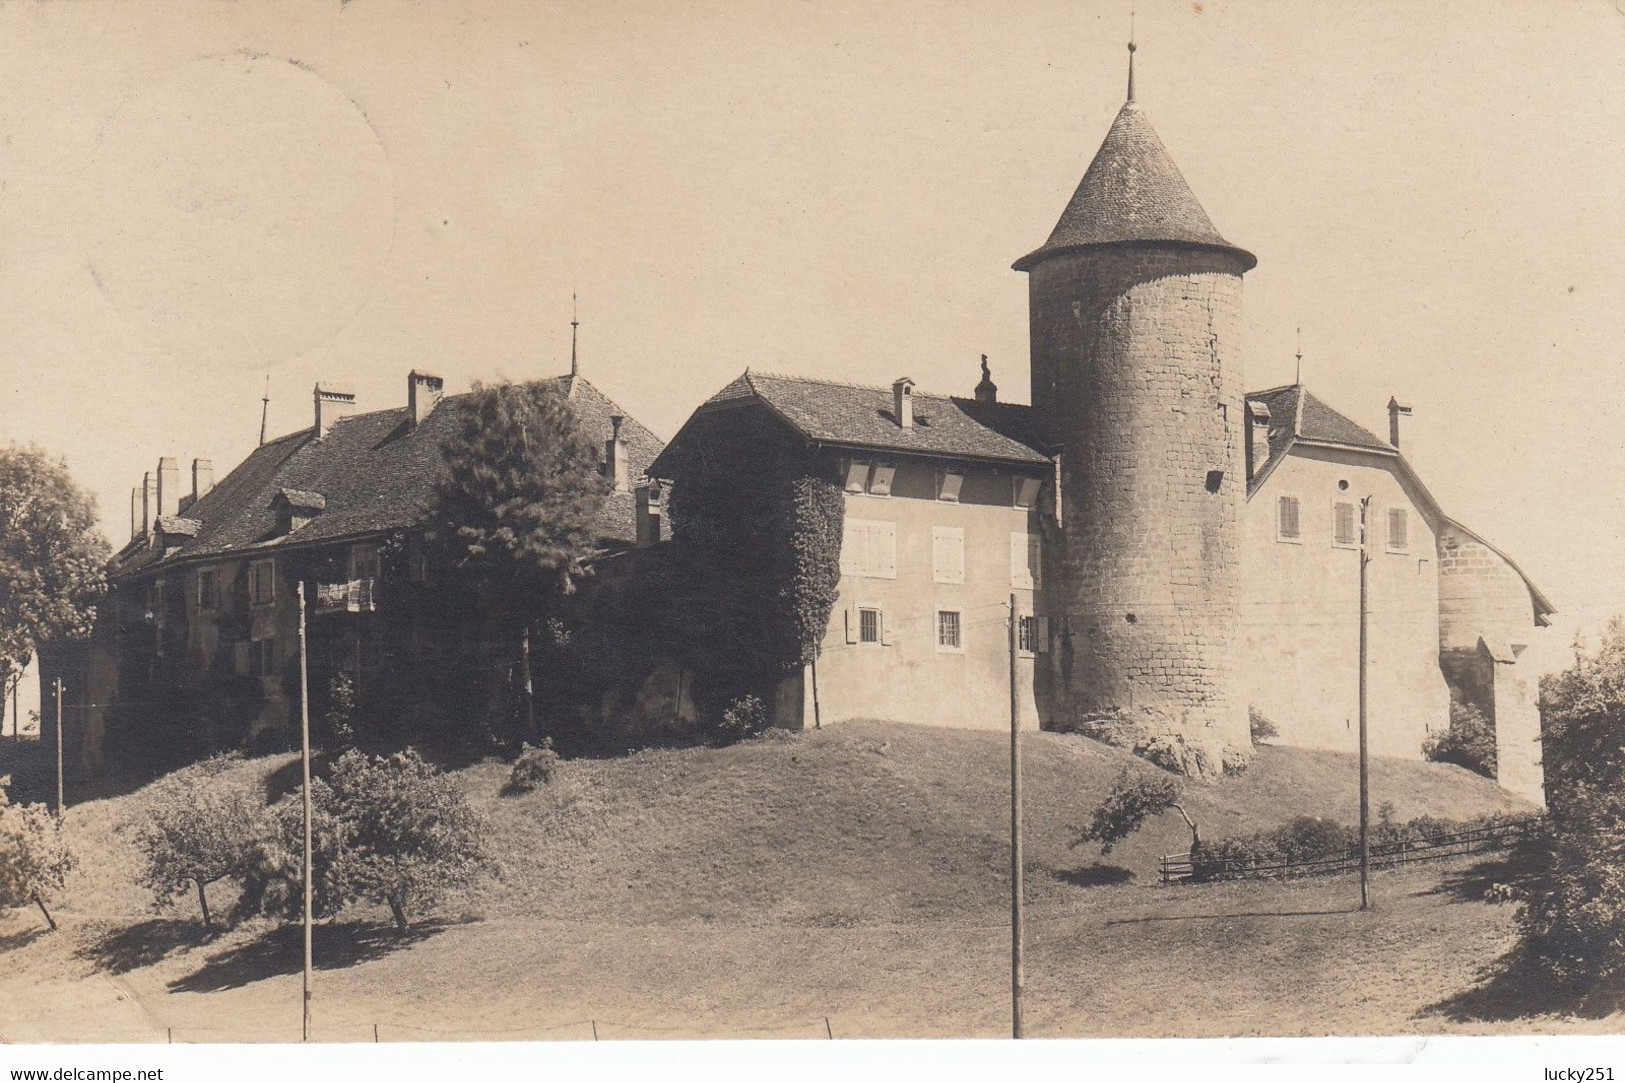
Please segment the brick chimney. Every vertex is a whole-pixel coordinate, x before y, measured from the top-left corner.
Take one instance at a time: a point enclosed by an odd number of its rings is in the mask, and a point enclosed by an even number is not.
[[[1247,467],[1249,479],[1254,478],[1267,462],[1270,454],[1269,439],[1269,426],[1271,418],[1271,412],[1267,404],[1261,401],[1247,401],[1246,406],[1247,416],[1249,420],[1247,442]]]
[[[150,535],[155,521],[158,516],[157,482],[153,473],[147,472],[143,474],[142,495],[142,519],[141,532],[143,536]]]
[[[409,427],[415,429],[435,408],[442,396],[444,383],[442,377],[414,370],[409,373],[408,390],[408,417]]]
[[[325,437],[337,420],[353,411],[356,401],[355,391],[348,386],[322,380],[314,386],[314,423],[313,434],[318,439]]]
[[[988,356],[984,353],[981,357],[981,379],[974,391],[975,400],[979,403],[997,403],[997,385],[991,380]]]
[[[143,521],[143,487],[138,486],[131,489],[130,517],[130,537],[132,541],[141,537],[145,529]]]
[[[905,430],[912,430],[914,423],[912,396],[914,383],[909,377],[900,377],[892,386],[894,401],[894,416],[900,427]]]
[[[1401,441],[1401,419],[1410,417],[1413,411],[1410,407],[1399,404],[1396,398],[1391,397],[1388,405],[1389,427],[1389,441],[1396,449],[1400,447]]]
[[[628,461],[626,448],[621,436],[621,430],[624,420],[623,416],[615,415],[610,418],[612,429],[612,435],[606,443],[606,472],[613,480],[614,492],[630,492]]]
[[[179,514],[179,505],[181,494],[177,459],[173,457],[161,457],[158,466],[156,486],[157,506],[156,517],[175,516]]]
[[[192,465],[192,499],[194,503],[212,490],[214,483],[214,473],[211,459],[194,458]]]

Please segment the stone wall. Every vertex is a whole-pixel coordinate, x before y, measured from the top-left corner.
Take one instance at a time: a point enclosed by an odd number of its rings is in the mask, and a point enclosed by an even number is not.
[[[1114,716],[1200,744],[1248,744],[1246,705],[1238,687],[1239,517],[1245,490],[1243,384],[1240,352],[1242,264],[1232,252],[1172,246],[1123,246],[1055,256],[1034,267],[1030,277],[1032,399],[1040,426],[1061,448],[1061,523],[1048,553],[1049,603],[1062,638],[1052,655],[1058,723]]]

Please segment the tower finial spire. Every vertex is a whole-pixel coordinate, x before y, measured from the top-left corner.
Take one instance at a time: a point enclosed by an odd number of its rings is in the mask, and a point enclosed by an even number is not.
[[[1297,326],[1296,335],[1296,358],[1295,385],[1301,386],[1301,377],[1303,353],[1301,346],[1301,323]]]
[[[579,376],[577,347],[577,330],[579,323],[577,309],[577,299],[576,290],[572,289],[572,318],[571,325],[572,329],[571,378]]]
[[[262,416],[259,440],[259,445],[263,446],[266,440],[266,436],[269,400],[270,374],[269,370],[266,375],[265,389],[262,398]]]
[[[1135,103],[1134,57],[1137,47],[1135,41],[1135,11],[1131,3],[1131,30],[1130,37],[1127,47],[1129,55],[1128,68],[1127,103]]]

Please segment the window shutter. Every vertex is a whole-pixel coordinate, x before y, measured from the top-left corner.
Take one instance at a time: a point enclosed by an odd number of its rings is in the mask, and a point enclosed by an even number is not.
[[[1389,536],[1389,547],[1396,550],[1403,550],[1407,548],[1408,542],[1408,521],[1405,509],[1390,509],[1388,514]]]
[[[1334,506],[1334,538],[1336,545],[1351,546],[1357,542],[1356,533],[1354,507],[1353,503],[1343,502],[1337,502]]]
[[[861,493],[866,490],[869,470],[869,462],[861,460],[849,460],[846,469],[845,491],[852,493]]]
[[[885,496],[890,495],[896,467],[890,464],[879,463],[875,465],[869,491],[872,495]]]
[[[964,534],[963,528],[943,527],[933,527],[933,581],[938,583],[961,584],[965,582]]]
[[[866,543],[866,532],[862,523],[848,519],[844,521],[842,545],[840,557],[840,570],[843,575],[857,575],[862,573],[864,562],[864,551]]]
[[[1035,581],[1033,572],[1034,538],[1025,532],[1012,532],[1010,536],[1010,579],[1012,587],[1019,589],[1035,589]]]
[[[881,646],[890,646],[892,642],[892,631],[891,622],[887,613],[883,609],[879,611],[880,637]]]
[[[853,603],[849,603],[845,610],[845,642],[850,645],[857,644],[860,630],[860,616],[857,605]]]
[[[1291,496],[1281,496],[1278,501],[1279,517],[1278,529],[1280,538],[1296,539],[1300,537],[1299,508],[1298,498]]]
[[[870,530],[871,574],[878,577],[895,579],[897,574],[896,561],[896,524],[890,522],[872,524]]]
[[[1037,640],[1036,645],[1037,653],[1047,653],[1049,649],[1049,618],[1042,616],[1036,617],[1037,625]]]

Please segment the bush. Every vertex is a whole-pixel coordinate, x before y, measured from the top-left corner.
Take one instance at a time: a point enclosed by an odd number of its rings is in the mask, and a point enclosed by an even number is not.
[[[60,820],[51,814],[43,804],[12,804],[6,792],[11,780],[0,776],[0,909],[36,905],[51,929],[56,930],[57,926],[46,905],[62,888],[75,862],[63,836]]]
[[[1116,845],[1140,828],[1147,819],[1175,807],[1181,792],[1180,784],[1172,777],[1124,768],[1116,778],[1106,798],[1092,811],[1090,824],[1079,829],[1071,845],[1075,847],[1098,841],[1103,855],[1110,853]]]
[[[354,681],[348,673],[340,671],[332,676],[327,689],[326,704],[323,714],[323,734],[319,742],[321,746],[334,751],[340,751],[354,747],[356,743],[356,733],[354,723],[356,700]]]
[[[343,895],[387,905],[399,930],[407,929],[409,911],[435,905],[451,889],[468,885],[492,866],[484,841],[484,823],[455,784],[411,749],[386,757],[372,757],[356,751],[347,752],[334,763],[329,784],[340,831],[340,883]]]
[[[1422,749],[1424,756],[1430,761],[1456,764],[1492,779],[1496,777],[1497,763],[1496,739],[1493,726],[1480,710],[1470,704],[1452,700],[1450,706],[1450,726],[1444,734],[1430,734],[1423,742]]]
[[[766,712],[761,700],[753,694],[748,694],[732,701],[724,711],[721,720],[716,727],[719,738],[725,743],[735,743],[759,733],[766,728]]]
[[[258,836],[245,854],[241,873],[242,889],[233,918],[261,915],[285,921],[301,921],[303,908],[303,797],[297,790],[273,804],[261,818]],[[342,824],[336,812],[332,789],[321,778],[312,778],[312,914],[317,920],[337,915],[348,900]]]
[[[520,754],[512,765],[510,776],[502,791],[505,794],[529,793],[538,787],[550,784],[560,764],[560,758],[553,748],[552,737],[545,737],[539,746],[524,745]]]
[[[1274,829],[1245,836],[1230,837],[1203,847],[1202,860],[1197,872],[1199,878],[1216,876],[1227,867],[1232,870],[1270,866],[1290,862],[1294,864],[1351,854],[1358,849],[1358,828],[1314,817],[1300,816]],[[1538,819],[1527,815],[1497,813],[1458,821],[1426,816],[1402,822],[1396,821],[1392,804],[1385,802],[1379,809],[1377,822],[1371,826],[1370,843],[1373,848],[1419,842],[1434,837]]]
[[[1271,720],[1255,707],[1249,707],[1250,736],[1254,744],[1272,739],[1279,736],[1278,730]]]
[[[138,842],[145,863],[140,882],[154,893],[155,906],[162,906],[182,891],[195,891],[205,929],[213,926],[205,888],[223,879],[241,878],[261,832],[260,816],[265,806],[249,784],[222,776],[225,770],[240,761],[236,755],[223,755],[178,773],[157,788]]]

